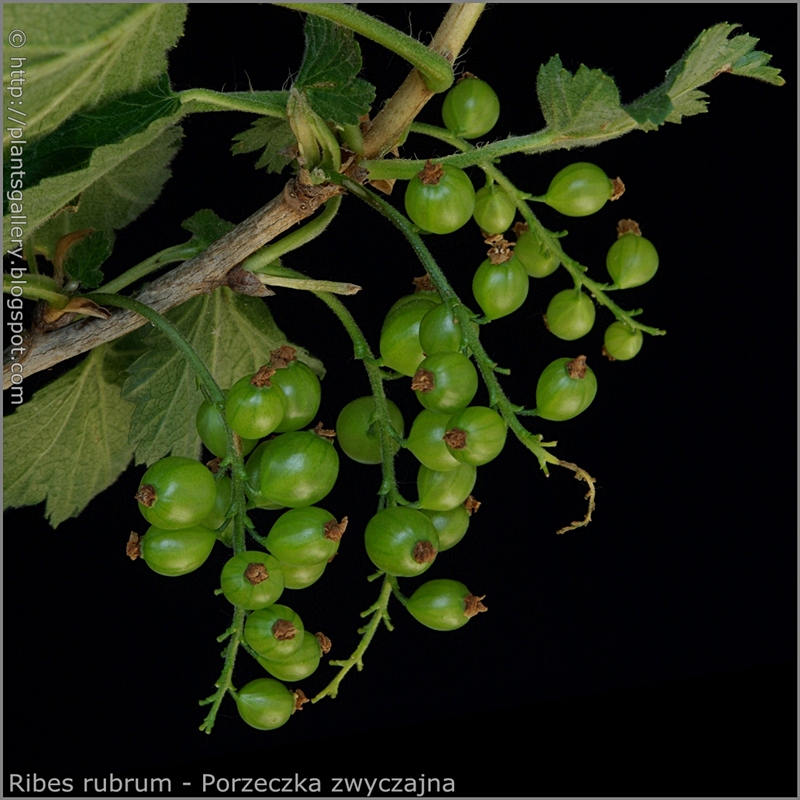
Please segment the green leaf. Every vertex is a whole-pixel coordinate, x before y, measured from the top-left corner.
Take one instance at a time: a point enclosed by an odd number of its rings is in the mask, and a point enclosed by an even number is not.
[[[9,57],[4,60],[3,81],[8,86],[15,63],[13,56],[24,56],[25,98],[24,138],[29,142],[58,126],[81,108],[97,105],[114,96],[139,90],[150,83],[167,69],[166,51],[174,47],[183,32],[187,5],[178,3],[130,4],[96,3],[7,3],[3,9],[4,42],[11,30],[23,30],[28,38],[24,46],[16,51],[6,51]],[[9,133],[4,127],[4,148],[10,143]]]
[[[28,235],[38,250],[52,259],[56,241],[66,233],[89,227],[110,233],[130,223],[155,201],[170,174],[168,166],[175,154],[182,136],[181,127],[173,125],[171,118],[160,118],[145,130],[118,143],[97,148],[92,154],[88,168],[46,179],[25,192],[26,212],[28,216]],[[4,225],[4,247],[9,248],[8,225]]]
[[[625,106],[627,113],[643,128],[649,130],[657,127],[665,121],[680,121],[670,117],[674,115],[674,106],[668,94],[655,89],[632,103]],[[700,91],[693,93],[700,97],[707,97]]]
[[[744,33],[729,39],[730,34],[740,26],[721,23],[702,32],[680,60],[669,69],[663,84],[624,108],[643,129],[650,129],[665,122],[679,122],[684,117],[707,112],[707,95],[697,89],[725,72],[759,79],[777,86],[784,85],[785,81],[779,75],[780,70],[766,66],[771,59],[770,55],[753,49],[759,40]]]
[[[198,246],[198,251],[202,252],[215,241],[231,231],[236,225],[220,218],[212,209],[202,209],[181,223],[181,227],[194,234],[190,241],[195,242]]]
[[[263,168],[272,173],[279,173],[291,162],[292,158],[283,154],[296,143],[295,137],[287,120],[264,117],[255,120],[249,129],[235,136],[231,150],[233,154],[240,154],[265,149],[254,166],[257,168]]]
[[[98,287],[103,279],[103,274],[100,268],[111,254],[112,249],[109,235],[104,231],[96,231],[70,247],[64,269],[73,281],[78,282],[83,289],[93,289]]]
[[[675,123],[679,124],[682,118],[702,113],[706,113],[708,95],[704,92],[700,90],[693,90],[684,94],[680,99],[679,108],[675,108],[670,101],[670,105],[671,109],[664,119],[664,122]],[[646,127],[642,122],[643,129],[651,129],[659,124],[655,119],[649,121],[654,124]],[[635,113],[630,107],[627,107],[630,112]]]
[[[306,49],[303,62],[294,87],[304,92],[313,110],[325,119],[341,124],[357,124],[361,115],[366,114],[375,98],[375,88],[366,81],[357,77],[362,65],[360,49],[351,31],[321,17],[308,14],[305,25]]]
[[[780,69],[766,66],[772,58],[770,54],[754,50],[743,55],[734,62],[730,70],[731,74],[754,78],[778,86],[785,85],[785,80],[780,75]],[[752,39],[754,45],[759,39]]]
[[[621,110],[619,92],[612,78],[601,71],[581,65],[574,76],[563,67],[560,57],[556,55],[540,68],[537,78],[537,94],[548,128],[562,134],[567,138],[582,138],[595,134],[598,130],[626,123],[627,115]]]
[[[137,404],[131,424],[131,441],[136,443],[136,462],[149,464],[169,454],[197,458],[201,449],[195,425],[196,410],[204,399],[193,372],[180,353],[154,328],[145,339],[148,352],[131,365],[123,393],[124,399]],[[264,365],[273,349],[288,343],[262,300],[234,293],[225,287],[209,295],[194,298],[169,312],[167,317],[187,339],[206,364],[221,387],[226,390],[238,379]],[[322,365],[302,348],[298,348],[298,357],[321,375],[323,371]]]
[[[134,405],[121,399],[121,387],[126,368],[140,353],[138,338],[134,335],[94,349],[82,363],[37,392],[12,414],[4,418],[4,451],[3,498],[4,508],[34,505],[46,500],[46,516],[54,528],[67,519],[78,515],[94,497],[113,483],[127,466],[133,453],[133,446],[127,442]]]
[[[88,168],[94,150],[105,145],[115,144],[144,131],[157,120],[167,118],[170,124],[177,122],[182,114],[180,101],[171,89],[168,76],[164,73],[158,81],[145,89],[109,101],[88,111],[77,113],[55,130],[25,148],[26,189],[31,189],[45,179]],[[10,177],[7,173],[4,177],[4,192],[8,192]],[[8,207],[8,201],[4,198],[4,214]]]
[[[632,103],[621,107],[618,90],[612,79],[601,71],[581,65],[574,76],[563,67],[559,57],[555,56],[540,69],[537,79],[537,93],[549,130],[572,142],[556,141],[562,147],[589,144],[618,136],[633,129],[653,130],[665,122],[680,122],[682,117],[706,112],[707,95],[698,88],[724,72],[753,77],[778,85],[784,84],[777,69],[767,66],[771,56],[753,49],[758,40],[745,34],[727,38],[739,26],[722,23],[702,32],[682,58],[668,71],[663,84]]]
[[[772,56],[752,50],[759,40],[746,34],[738,35],[729,40],[729,35],[740,26],[735,24],[721,23],[702,32],[691,46],[683,57],[668,73],[667,82],[671,82],[670,95],[674,98],[685,92],[709,82],[722,72],[734,72],[734,74],[746,74],[777,85],[782,85],[786,82],[779,76],[780,70],[764,66]]]

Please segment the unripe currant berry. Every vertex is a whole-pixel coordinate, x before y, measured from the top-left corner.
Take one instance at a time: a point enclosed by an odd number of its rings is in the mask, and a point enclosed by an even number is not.
[[[488,610],[481,601],[485,598],[472,595],[463,583],[448,579],[435,579],[419,586],[409,599],[406,608],[423,625],[438,631],[452,631],[464,626],[476,614]]]

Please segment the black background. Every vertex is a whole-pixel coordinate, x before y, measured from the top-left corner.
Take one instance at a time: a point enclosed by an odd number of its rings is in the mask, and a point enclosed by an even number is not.
[[[493,84],[503,103],[495,137],[536,131],[544,124],[535,96],[536,69],[556,52],[571,71],[583,63],[613,75],[626,103],[656,85],[702,29],[720,21],[740,22],[784,71],[785,88],[723,74],[709,86],[710,112],[646,135],[636,132],[593,149],[505,159],[502,168],[518,186],[540,195],[556,171],[574,160],[592,160],[628,186],[624,198],[587,219],[565,219],[543,205],[534,209],[548,228],[570,230],[563,247],[600,281],[618,218],[635,218],[659,250],[662,265],[652,283],[614,297],[627,308],[644,307],[645,322],[669,330],[629,362],[608,363],[599,352],[609,313],[600,307],[595,329],[579,343],[564,343],[547,333],[540,318],[552,294],[571,284],[566,273],[534,282],[523,309],[482,329],[485,348],[513,373],[502,381],[513,401],[532,404],[537,375],[551,359],[585,353],[598,376],[599,394],[590,409],[572,422],[530,424],[599,480],[593,525],[558,537],[554,531],[583,514],[583,488],[563,469],[544,479],[531,455],[510,438],[502,457],[480,469],[474,494],[484,503],[462,544],[440,557],[426,576],[459,578],[491,609],[454,634],[440,634],[421,627],[394,604],[395,632],[380,631],[366,655],[364,671],[345,678],[338,699],[309,706],[277,732],[247,729],[226,699],[211,737],[199,732],[198,699],[210,694],[221,665],[216,637],[228,625],[228,604],[212,593],[226,553],[216,550],[205,568],[178,580],[165,579],[123,556],[128,531],[142,524],[132,496],[144,468],[132,468],[79,517],[51,531],[38,508],[5,513],[5,771],[47,776],[181,773],[454,776],[457,794],[795,794],[795,443],[796,11],[795,5],[495,5],[487,9],[458,64]],[[229,156],[230,139],[252,121],[245,113],[197,114],[185,123],[186,139],[159,202],[118,238],[118,272],[184,237],[178,223],[202,207],[237,223],[278,193],[286,178],[253,171],[254,155]],[[301,18],[294,12],[262,5],[192,5],[184,38],[169,59],[174,88],[271,89],[287,86],[304,53]],[[423,270],[401,236],[353,198],[346,198],[332,230],[285,262],[315,277],[354,281],[364,290],[346,301],[376,349],[382,316]],[[360,613],[376,596],[359,533],[375,509],[379,471],[343,458],[339,484],[323,505],[351,522],[339,556],[313,588],[285,597],[311,628],[330,635],[338,658],[355,648]],[[348,400],[369,392],[366,377],[342,329],[315,298],[281,289],[268,303],[288,337],[306,346],[327,365],[320,416],[330,426]],[[485,251],[473,225],[448,237],[430,237],[429,246],[464,301],[471,303],[471,278]],[[363,5],[363,9],[428,41],[446,5]],[[408,71],[399,58],[366,41],[363,72],[385,100]],[[400,381],[388,387],[410,426],[419,406]],[[401,488],[412,498],[417,467],[407,452],[397,459]],[[443,145],[412,136],[403,156],[445,155]],[[235,674],[238,686],[260,673],[244,654]],[[334,670],[324,665],[302,688],[312,696]],[[441,98],[434,98],[419,119],[438,124]]]

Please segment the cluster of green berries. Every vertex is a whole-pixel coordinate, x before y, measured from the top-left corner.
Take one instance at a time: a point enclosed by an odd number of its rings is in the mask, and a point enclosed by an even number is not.
[[[217,457],[207,465],[189,458],[170,456],[155,463],[145,472],[136,495],[140,511],[151,526],[142,537],[132,533],[127,552],[131,558],[141,557],[155,572],[169,576],[188,574],[206,562],[217,540],[231,547],[233,534],[233,505],[231,477],[219,465],[224,465],[229,446],[226,421],[247,459],[245,488],[248,508],[284,509],[265,538],[266,550],[241,551],[227,560],[220,575],[220,592],[234,605],[248,612],[243,636],[270,677],[253,680],[234,694],[241,717],[253,727],[266,730],[282,726],[303,700],[302,692],[291,692],[281,681],[300,681],[313,673],[330,644],[324,634],[307,635],[299,616],[287,606],[277,604],[285,589],[302,589],[316,582],[337,552],[348,518],[339,521],[328,511],[315,505],[331,491],[338,475],[339,459],[332,442],[334,432],[321,429],[304,430],[317,415],[321,398],[320,381],[309,367],[296,359],[294,349],[286,345],[272,352],[268,364],[237,381],[226,393],[223,409],[206,399],[195,416],[198,434],[205,447]]]
[[[233,693],[242,719],[263,731],[283,725],[306,698],[283,684],[309,678],[331,645],[323,634],[308,635],[298,613],[279,603],[285,589],[302,589],[316,582],[336,553],[347,523],[317,505],[332,490],[340,468],[331,430],[308,429],[320,406],[320,381],[289,347],[282,347],[255,373],[242,377],[225,394],[224,407],[207,400],[197,409],[196,426],[202,442],[217,459],[208,466],[182,456],[164,458],[147,469],[135,498],[150,527],[142,538],[132,533],[127,554],[142,558],[159,574],[174,576],[192,572],[207,560],[217,540],[232,545],[234,499],[226,465],[231,444],[245,457],[247,509],[285,509],[263,541],[266,549],[238,552],[222,567],[220,591],[233,605],[247,612],[243,638],[269,676],[256,679]],[[472,404],[480,383],[462,326],[464,318],[424,282],[420,291],[396,301],[385,317],[380,338],[382,364],[407,377],[421,407],[406,438],[401,409],[387,399],[388,420],[380,420],[373,397],[360,397],[343,407],[335,424],[342,452],[359,463],[378,464],[404,446],[419,460],[416,504],[384,507],[368,521],[363,540],[372,563],[388,576],[414,578],[427,571],[439,554],[461,542],[480,503],[472,496],[478,468],[497,457],[505,444],[507,424],[494,408]],[[404,209],[421,231],[447,235],[474,219],[490,249],[473,276],[472,293],[486,320],[495,320],[519,310],[527,298],[531,278],[543,279],[557,270],[561,260],[524,224],[516,223],[514,244],[504,238],[518,212],[515,198],[491,180],[476,193],[467,174],[454,166],[429,162],[407,185]],[[588,408],[597,393],[597,382],[583,355],[553,360],[542,372],[536,386],[536,414],[551,421],[570,420]],[[579,161],[556,173],[541,201],[568,217],[586,217],[621,195],[625,187],[594,164]],[[410,615],[429,628],[444,631],[459,629],[486,606],[457,579],[434,579],[421,584],[404,602]],[[473,139],[489,133],[499,118],[500,100],[488,84],[467,74],[446,95],[441,113],[446,127],[462,138]],[[614,288],[624,289],[646,284],[659,268],[657,251],[632,220],[623,220],[605,261]],[[595,305],[580,286],[554,295],[544,317],[549,330],[561,340],[574,341],[589,333],[595,321]],[[616,321],[605,332],[604,353],[612,359],[632,359],[642,346],[641,330]]]
[[[471,515],[481,505],[470,495],[476,481],[477,467],[496,458],[506,439],[506,424],[493,408],[470,405],[478,389],[478,374],[470,358],[462,353],[461,326],[435,291],[423,290],[399,299],[387,313],[379,340],[383,364],[412,379],[410,385],[422,406],[406,441],[403,414],[395,403],[387,399],[389,431],[382,431],[372,396],[357,398],[342,408],[336,423],[338,440],[343,452],[358,463],[381,464],[385,448],[391,458],[403,442],[420,462],[417,476],[418,508],[394,506],[382,509],[369,520],[365,532],[365,544],[368,556],[377,568],[392,576],[415,577],[427,571],[439,553],[455,546],[466,535]],[[486,607],[458,581],[440,578],[421,585],[409,599],[406,608],[416,619],[435,630],[455,630]]]
[[[523,223],[516,223],[517,241],[509,246],[501,236],[512,226],[517,210],[514,198],[492,180],[476,192],[467,174],[454,166],[428,162],[422,171],[409,182],[405,196],[405,208],[410,219],[424,231],[442,234],[453,232],[473,218],[493,247],[485,261],[478,267],[473,280],[473,294],[486,318],[492,320],[508,315],[522,306],[528,295],[529,277],[542,278],[554,272],[561,263]],[[612,180],[595,163],[579,162],[565,167],[554,176],[545,195],[537,198],[564,215],[578,217],[591,215],[622,194],[624,187],[619,179]],[[496,94],[484,81],[468,75],[449,91],[445,98],[442,113],[446,127],[463,138],[476,138],[489,132],[499,118],[499,101]],[[644,284],[654,276],[658,266],[658,254],[650,241],[644,238],[634,222],[623,220],[618,229],[619,237],[607,253],[606,264],[614,288],[630,288]],[[545,317],[547,328],[561,340],[574,341],[589,333],[595,322],[595,307],[591,298],[579,286],[556,294],[548,305]],[[638,353],[642,345],[642,331],[623,322],[613,322],[607,330],[604,339],[604,354],[613,360],[628,360]]]

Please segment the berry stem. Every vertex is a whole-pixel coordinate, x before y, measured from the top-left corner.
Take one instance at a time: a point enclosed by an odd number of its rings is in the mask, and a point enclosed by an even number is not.
[[[219,406],[224,405],[224,395],[205,364],[185,338],[166,317],[148,306],[132,298],[120,295],[97,292],[93,292],[83,296],[101,305],[107,305],[131,310],[143,316],[163,333],[182,354],[195,372],[212,401]]]
[[[516,419],[514,408],[506,396],[495,375],[496,364],[486,352],[471,325],[472,318],[456,294],[411,222],[385,201],[362,187],[348,185],[348,189],[386,216],[406,237],[422,263],[443,300],[453,312],[460,324],[466,347],[470,349],[493,401],[509,424],[511,418]],[[547,473],[545,462],[557,463],[558,459],[548,454],[541,448],[532,447],[528,445],[537,455],[543,470]]]
[[[587,268],[568,255],[560,245],[559,237],[555,236],[543,226],[531,211],[526,201],[520,197],[520,192],[502,172],[492,165],[486,164],[480,166],[492,175],[498,184],[508,191],[511,197],[515,199],[516,204],[527,224],[545,248],[556,255],[572,277],[576,288],[584,286],[600,304],[605,306],[612,312],[616,319],[625,323],[631,327],[655,336],[665,335],[667,331],[636,322],[630,313],[625,311],[607,296],[604,290],[609,286],[592,280],[586,273]]]
[[[362,640],[348,659],[329,662],[334,666],[340,667],[339,671],[334,679],[316,695],[310,702],[315,703],[327,696],[333,698],[337,696],[340,683],[351,669],[355,666],[360,671],[363,667],[363,656],[374,636],[382,619],[391,631],[391,625],[388,613],[388,603],[392,593],[392,585],[390,576],[384,576],[383,584],[377,601],[366,611],[362,612],[362,616],[372,615],[370,620],[362,630]]]
[[[132,298],[114,294],[95,293],[89,296],[94,302],[128,309],[142,315],[163,333],[183,355],[195,371],[205,391],[220,413],[225,425],[227,437],[227,453],[224,462],[230,466],[231,476],[232,503],[234,512],[234,531],[233,536],[234,554],[245,551],[246,501],[244,489],[245,473],[241,449],[241,441],[228,425],[225,415],[224,395],[202,359],[175,326],[161,314]],[[217,685],[219,690],[209,700],[213,705],[201,728],[210,734],[220,704],[231,683],[232,672],[243,630],[244,618],[244,609],[235,606],[231,637],[225,650],[225,664]]]
[[[224,652],[225,663],[221,674],[216,684],[218,690],[212,695],[199,703],[202,705],[210,703],[211,707],[199,729],[210,735],[212,731],[219,708],[223,699],[228,691],[233,691],[232,676],[239,645],[242,639],[244,630],[245,610],[236,606],[232,624],[229,629],[230,637]]]
[[[395,576],[387,576],[392,589],[392,592],[396,599],[405,607],[408,603],[408,598],[404,595],[402,593],[399,587],[397,579]]]

